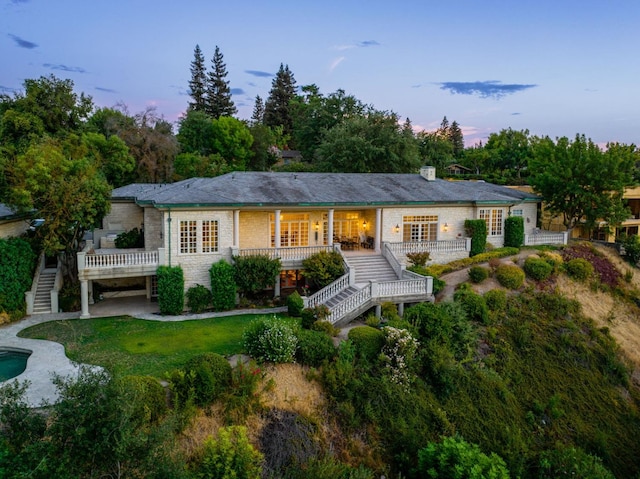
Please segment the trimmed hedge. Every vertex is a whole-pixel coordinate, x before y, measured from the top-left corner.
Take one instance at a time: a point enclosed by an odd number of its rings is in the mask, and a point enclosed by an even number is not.
[[[184,309],[184,276],[182,268],[179,266],[172,267],[168,266],[159,266],[156,271],[157,277],[158,299],[158,303],[161,314],[166,315],[178,315],[182,313]]]
[[[502,264],[497,268],[496,273],[496,278],[501,285],[507,288],[512,289],[516,289],[520,288],[523,284],[525,279],[525,274],[523,270],[516,265]]]
[[[348,339],[351,340],[355,348],[357,354],[363,359],[370,361],[375,361],[381,351],[384,344],[384,335],[381,330],[368,326],[361,326],[351,329],[348,333]]]
[[[191,312],[196,314],[204,312],[208,308],[211,303],[212,296],[210,291],[202,285],[198,284],[188,289],[186,294],[187,300],[187,304]]]
[[[565,269],[568,275],[574,279],[580,281],[585,281],[591,277],[594,272],[594,266],[585,259],[581,258],[575,258],[565,263]]]
[[[233,266],[228,263],[223,259],[211,265],[209,271],[210,277],[212,298],[211,302],[214,311],[226,311],[234,308],[236,303],[236,286]]]
[[[552,274],[553,270],[553,265],[541,258],[537,258],[532,256],[526,259],[524,265],[524,270],[527,276],[537,281],[541,281],[545,280]]]
[[[486,248],[487,238],[487,229],[485,220],[480,219],[474,220],[466,219],[464,225],[467,236],[471,237],[471,245],[470,258],[484,252]]]
[[[504,231],[505,235],[504,240],[504,246],[509,247],[514,247],[518,248],[524,244],[524,222],[522,217],[518,216],[511,216],[505,219]]]
[[[479,266],[472,266],[469,270],[468,274],[471,281],[477,284],[482,282],[489,277],[489,269]]]

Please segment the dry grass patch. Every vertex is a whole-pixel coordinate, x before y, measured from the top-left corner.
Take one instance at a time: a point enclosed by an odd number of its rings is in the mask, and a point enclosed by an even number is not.
[[[326,401],[321,387],[318,383],[307,379],[309,368],[294,364],[278,364],[269,366],[265,369],[267,380],[271,378],[275,383],[275,387],[264,400],[264,405],[268,408],[275,408],[294,412],[310,418],[317,417],[325,407]]]
[[[569,298],[577,301],[581,304],[583,313],[592,320],[600,327],[607,327],[614,338],[624,353],[634,364],[636,368],[640,368],[640,318],[638,314],[638,307],[611,294],[599,291],[595,291],[588,285],[574,281],[561,274],[557,280],[557,286],[560,292]]]

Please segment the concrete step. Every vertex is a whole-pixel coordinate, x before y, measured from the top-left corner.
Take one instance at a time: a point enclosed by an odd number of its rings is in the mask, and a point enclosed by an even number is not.
[[[341,302],[359,290],[353,287],[349,287],[338,294],[333,296],[327,300],[325,304],[329,307],[332,307]]]

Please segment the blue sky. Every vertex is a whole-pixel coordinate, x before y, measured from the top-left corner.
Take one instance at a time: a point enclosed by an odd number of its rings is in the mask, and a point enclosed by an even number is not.
[[[315,83],[325,95],[341,89],[378,109],[395,111],[403,120],[408,117],[417,129],[435,130],[444,116],[461,124],[467,144],[486,139],[490,133],[506,128],[529,129],[532,134],[573,137],[578,132],[601,144],[611,141],[640,144],[640,27],[640,2],[636,0],[535,0],[384,1],[326,0],[321,2],[239,0],[224,2],[201,0],[170,1],[162,0],[0,0],[0,94],[21,90],[23,80],[51,74],[73,80],[77,91],[91,95],[97,106],[127,105],[131,114],[153,105],[168,121],[176,121],[189,103],[187,91],[194,46],[199,43],[209,67],[216,45],[223,53],[240,118],[250,118],[256,94],[266,100],[273,76],[282,62],[290,67],[299,86]]]

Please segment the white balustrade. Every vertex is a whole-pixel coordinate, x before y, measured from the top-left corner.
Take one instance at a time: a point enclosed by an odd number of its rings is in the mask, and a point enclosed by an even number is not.
[[[134,266],[147,265],[159,265],[159,255],[158,251],[141,251],[139,252],[107,254],[88,254],[84,255],[84,265],[79,269],[95,269]]]
[[[466,251],[467,247],[467,238],[459,238],[461,239],[438,241],[427,241],[421,242],[415,241],[411,242],[387,243],[391,251],[396,255],[403,254],[426,251],[434,253],[449,253],[453,252]]]
[[[312,255],[322,251],[328,252],[333,250],[333,246],[310,246],[308,247],[294,247],[272,248],[262,248],[242,249],[238,251],[238,256],[245,256],[262,255],[267,256],[272,259],[277,258],[284,260],[302,260]]]
[[[349,287],[349,272],[348,272],[332,283],[307,298],[307,307],[313,307],[319,304],[322,304],[332,297],[338,294]]]
[[[327,319],[333,324],[342,318],[347,314],[367,302],[371,299],[371,285],[369,284],[330,309],[330,314]]]
[[[525,235],[525,245],[528,246],[540,245],[561,244],[567,244],[567,232],[551,233],[553,232],[540,232],[533,234],[529,235]]]

